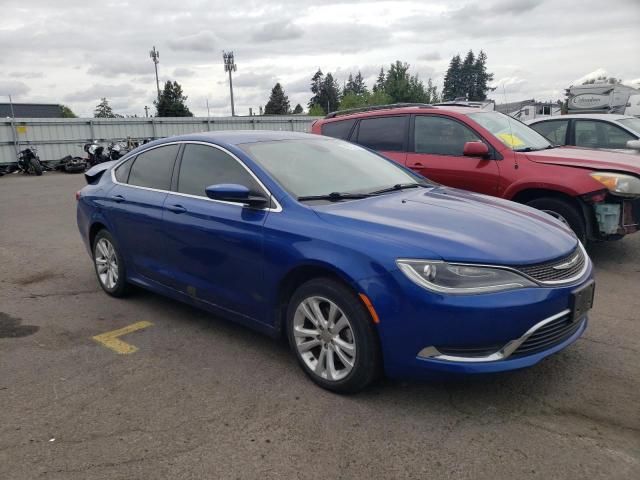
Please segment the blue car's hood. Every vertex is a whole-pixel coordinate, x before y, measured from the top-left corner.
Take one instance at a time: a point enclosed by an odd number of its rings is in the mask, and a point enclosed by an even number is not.
[[[411,251],[429,256],[434,254],[447,261],[453,261],[512,265],[536,263],[557,258],[567,254],[577,246],[577,239],[560,223],[548,215],[525,206],[504,200],[446,187],[423,188],[378,196],[361,200],[341,202],[313,207],[321,218],[337,226],[349,229],[356,229],[378,237],[383,237],[411,247]]]

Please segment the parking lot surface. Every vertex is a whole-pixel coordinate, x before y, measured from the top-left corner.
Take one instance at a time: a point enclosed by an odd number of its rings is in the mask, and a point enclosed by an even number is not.
[[[99,289],[92,266],[76,229],[74,192],[85,183],[82,175],[47,174],[43,177],[0,177],[0,479],[45,479],[366,478],[451,478],[640,479],[640,233],[618,242],[589,247],[597,272],[596,302],[586,334],[571,347],[528,370],[456,382],[410,383],[385,380],[357,396],[338,396],[319,389],[303,375],[286,345],[188,306],[139,290],[127,299],[110,298]],[[136,351],[124,355],[109,347],[109,338],[124,341]],[[101,342],[93,337],[125,328]]]

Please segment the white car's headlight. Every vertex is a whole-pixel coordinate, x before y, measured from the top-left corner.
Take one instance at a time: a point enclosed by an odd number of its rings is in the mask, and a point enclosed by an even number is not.
[[[640,196],[640,179],[631,175],[624,174],[613,172],[595,172],[590,174],[592,178],[603,184],[610,192],[625,196]]]
[[[495,292],[537,286],[534,282],[515,272],[509,270],[493,267],[450,264],[442,261],[399,259],[396,262],[401,271],[413,282],[424,288],[435,292],[449,294],[475,294]]]

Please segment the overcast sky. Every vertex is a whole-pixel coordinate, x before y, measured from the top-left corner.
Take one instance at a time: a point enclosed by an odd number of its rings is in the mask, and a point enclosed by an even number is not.
[[[440,88],[451,56],[484,49],[488,56],[488,67],[499,86],[493,96],[499,103],[529,98],[544,100],[561,98],[566,87],[583,76],[601,72],[640,85],[640,0],[556,0],[408,1],[206,0],[140,0],[134,1],[52,0],[0,0],[0,102],[6,102],[8,93],[18,102],[66,103],[80,116],[90,116],[100,97],[107,97],[117,113],[144,115],[144,105],[152,106],[156,94],[153,65],[148,52],[154,44],[160,52],[160,81],[177,80],[183,87],[189,108],[195,115],[206,116],[207,98],[213,115],[230,114],[228,81],[222,65],[222,50],[234,50],[238,70],[233,78],[237,114],[248,114],[248,108],[266,104],[273,83],[280,81],[293,106],[297,103],[307,106],[310,78],[317,68],[334,73],[342,85],[349,72],[362,71],[370,87],[379,69],[398,59],[408,62],[425,82],[430,76]]]

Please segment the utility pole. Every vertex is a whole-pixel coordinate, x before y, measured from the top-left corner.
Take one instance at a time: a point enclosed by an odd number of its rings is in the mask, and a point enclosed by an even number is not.
[[[208,119],[210,116],[210,110],[209,106],[208,99],[206,99],[207,116]]]
[[[157,89],[157,93],[158,103],[160,100],[160,92],[158,74],[159,52],[154,45],[153,48],[150,52],[150,57],[154,63],[156,80]]]
[[[232,72],[236,71],[237,67],[234,61],[234,56],[233,52],[223,52],[223,56],[224,66],[225,71],[229,73],[230,91],[231,106],[231,110],[232,116],[235,116],[234,100],[233,93],[232,76]]]
[[[145,117],[149,118],[148,117],[148,111],[149,107],[145,105],[144,109],[145,111]]]
[[[8,95],[11,113],[11,121],[12,133],[14,145],[15,152],[17,157],[19,151],[19,145],[15,122],[15,114],[13,106],[12,99],[11,95]]]

